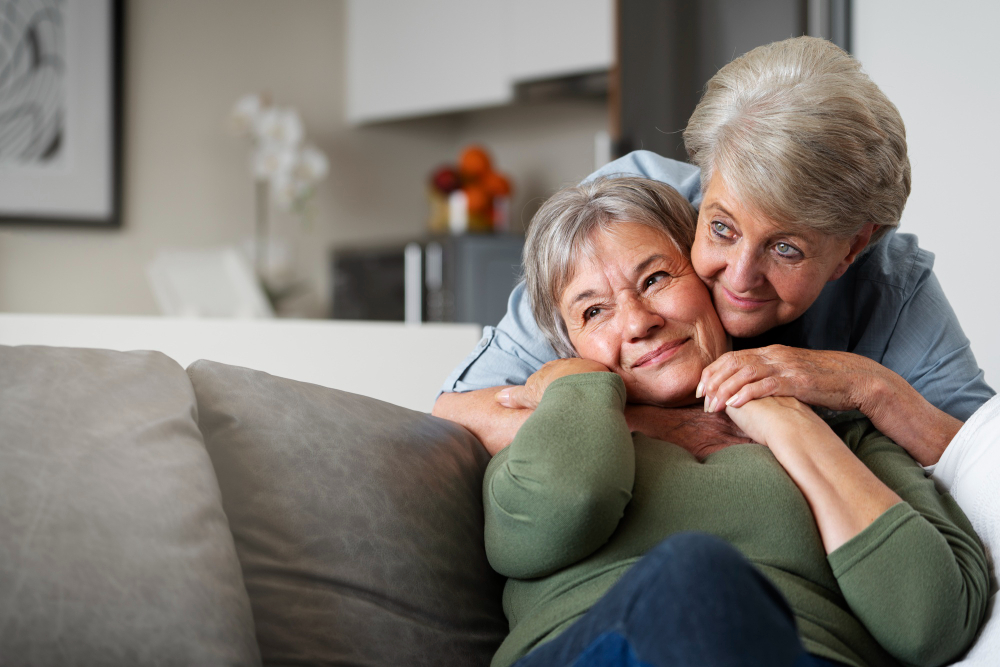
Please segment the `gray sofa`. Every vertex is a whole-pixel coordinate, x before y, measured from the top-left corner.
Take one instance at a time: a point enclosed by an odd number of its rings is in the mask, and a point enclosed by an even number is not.
[[[501,607],[503,580],[487,565],[482,538],[481,478],[489,456],[468,432],[443,420],[361,396],[203,360],[185,370],[162,353],[0,345],[0,665],[486,665],[507,630]]]

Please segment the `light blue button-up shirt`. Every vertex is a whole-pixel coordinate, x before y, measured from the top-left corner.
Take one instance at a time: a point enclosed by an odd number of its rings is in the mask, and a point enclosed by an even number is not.
[[[914,235],[890,233],[857,259],[841,278],[827,284],[815,302],[797,320],[750,339],[733,339],[736,350],[776,344],[819,350],[847,351],[867,357],[900,374],[934,406],[963,421],[994,395],[976,361],[968,341],[933,272],[933,254],[920,248]],[[511,293],[507,313],[496,327],[487,326],[478,346],[445,382],[442,392],[461,392],[502,385],[521,384],[545,363],[558,357],[537,326],[522,282]],[[609,164],[591,176],[636,175],[661,181],[675,188],[697,207],[702,202],[698,168],[645,151],[637,151]]]

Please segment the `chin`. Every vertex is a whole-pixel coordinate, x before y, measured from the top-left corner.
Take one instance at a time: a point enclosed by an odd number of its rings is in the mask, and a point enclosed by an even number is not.
[[[745,314],[727,312],[725,313],[720,313],[720,319],[726,332],[731,336],[737,338],[748,338],[760,335],[778,325],[780,323],[755,317],[747,317]]]
[[[691,381],[682,384],[672,383],[667,386],[633,388],[627,387],[628,402],[669,408],[687,406],[700,402],[695,397],[695,390],[700,375]]]

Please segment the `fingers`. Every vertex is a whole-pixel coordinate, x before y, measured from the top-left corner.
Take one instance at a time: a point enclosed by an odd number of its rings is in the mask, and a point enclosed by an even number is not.
[[[505,407],[517,409],[536,409],[546,389],[551,383],[559,378],[580,373],[595,372],[608,372],[609,368],[598,362],[580,358],[565,358],[548,362],[529,377],[525,385],[505,387],[496,392],[494,396],[496,402]]]
[[[745,352],[730,352],[721,357],[703,371],[701,382],[696,390],[696,398],[705,397],[705,412],[714,412],[724,409],[730,399],[746,385],[751,384],[773,374],[774,370],[758,355]]]
[[[716,412],[728,406],[739,407],[754,399],[770,396],[783,396],[794,397],[807,404],[838,410],[858,409],[868,395],[866,379],[872,376],[871,368],[882,369],[879,365],[857,355],[841,352],[803,350],[778,346],[727,353],[704,369],[697,394],[705,397],[705,411]]]
[[[720,385],[750,361],[746,352],[727,352],[710,364],[703,370],[700,382],[696,390],[696,398],[711,395],[718,391]]]
[[[709,411],[721,410],[729,407],[738,409],[750,401],[766,397],[788,394],[782,390],[780,379],[773,376],[767,376],[758,381],[740,385],[734,389],[729,383],[723,386],[718,395],[717,408]]]
[[[502,389],[496,393],[495,400],[501,405],[508,408],[517,409],[533,409],[537,407],[537,403],[533,401],[531,392],[524,386],[511,386]]]

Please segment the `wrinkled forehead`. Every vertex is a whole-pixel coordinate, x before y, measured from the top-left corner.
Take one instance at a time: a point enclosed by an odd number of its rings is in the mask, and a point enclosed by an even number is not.
[[[604,265],[604,252],[609,243],[634,247],[638,254],[651,254],[656,253],[672,257],[686,265],[690,260],[689,253],[683,250],[681,246],[664,228],[643,222],[621,221],[611,221],[591,229],[588,233],[577,236],[569,251],[561,279],[555,290],[556,302],[560,301],[567,287],[579,276],[581,271],[597,268]]]

